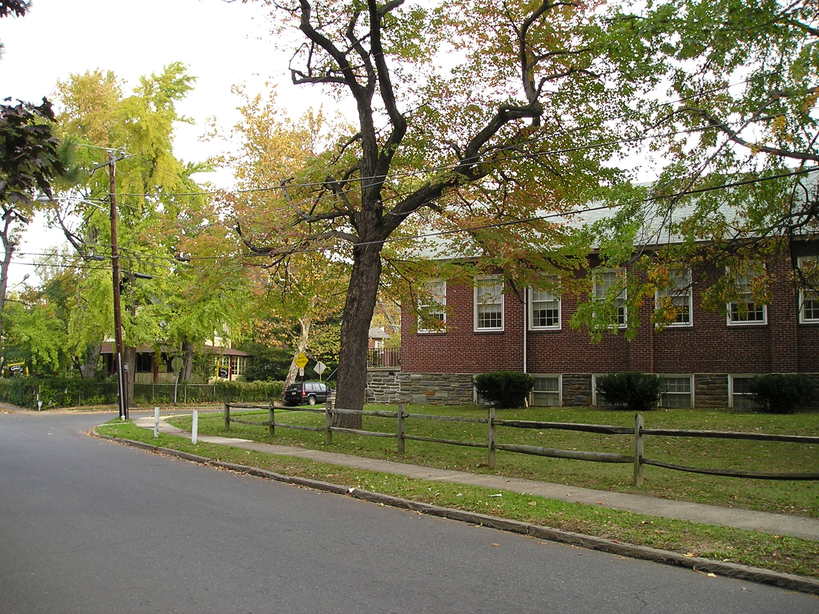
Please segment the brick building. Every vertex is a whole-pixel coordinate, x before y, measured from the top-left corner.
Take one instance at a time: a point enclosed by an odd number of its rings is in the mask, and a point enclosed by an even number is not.
[[[401,369],[370,373],[370,398],[375,400],[454,404],[474,402],[473,375],[496,370],[527,371],[536,381],[530,400],[531,405],[578,406],[596,405],[595,377],[612,372],[637,371],[660,374],[663,386],[660,404],[666,407],[749,407],[753,402],[746,389],[749,376],[765,373],[806,373],[819,378],[819,292],[797,289],[790,274],[794,264],[811,266],[819,260],[819,240],[805,240],[792,242],[789,251],[772,256],[762,263],[771,281],[769,304],[757,304],[742,292],[722,312],[703,309],[701,297],[707,282],[721,273],[711,266],[692,270],[682,267],[673,273],[678,290],[668,297],[675,305],[675,321],[663,329],[654,326],[651,315],[662,296],[642,303],[637,314],[629,314],[627,306],[617,307],[614,326],[623,325],[627,318],[638,317],[639,325],[635,339],[607,333],[595,344],[586,330],[571,328],[568,323],[579,302],[593,299],[531,290],[516,291],[499,277],[477,278],[474,284],[456,284],[434,279],[429,286],[433,297],[432,315],[440,324],[420,331],[415,310],[405,309],[402,315]],[[591,269],[594,277],[592,295],[603,290],[620,271]]]

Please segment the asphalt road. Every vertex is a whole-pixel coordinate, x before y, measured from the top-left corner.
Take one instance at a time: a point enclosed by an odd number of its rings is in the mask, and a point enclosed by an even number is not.
[[[149,612],[154,613],[425,613],[665,612],[674,613],[817,613],[819,604],[817,597],[527,538],[212,469],[89,438],[82,433],[107,416],[0,415],[0,614]]]

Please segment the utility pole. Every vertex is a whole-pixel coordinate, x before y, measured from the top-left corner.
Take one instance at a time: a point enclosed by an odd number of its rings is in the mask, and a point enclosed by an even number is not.
[[[124,351],[122,332],[121,303],[120,290],[120,271],[117,238],[116,172],[116,158],[113,150],[108,150],[109,193],[111,236],[111,250],[112,272],[113,298],[117,373],[118,383],[118,396],[119,416],[121,420],[128,420],[128,406],[127,391],[123,361]]]

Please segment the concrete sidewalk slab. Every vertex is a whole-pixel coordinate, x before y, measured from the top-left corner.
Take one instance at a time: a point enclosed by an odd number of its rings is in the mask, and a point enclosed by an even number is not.
[[[649,515],[714,525],[753,530],[778,535],[785,535],[819,541],[819,519],[664,499],[649,496],[598,490],[495,475],[478,474],[427,467],[391,461],[295,447],[261,443],[242,439],[199,435],[199,441],[230,446],[272,454],[304,458],[324,463],[394,474],[419,479],[457,483],[538,496],[570,502],[595,505]],[[189,437],[189,432],[183,431],[164,421],[173,416],[162,416],[160,420],[160,432]],[[154,428],[154,417],[137,417],[135,425],[145,428]]]

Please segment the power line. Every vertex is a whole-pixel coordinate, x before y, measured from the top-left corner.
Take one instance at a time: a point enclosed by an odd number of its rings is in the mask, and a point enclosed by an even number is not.
[[[785,173],[736,181],[720,185],[686,190],[669,194],[660,194],[610,205],[603,205],[541,215],[484,224],[463,228],[387,238],[377,241],[349,243],[346,247],[364,246],[391,242],[415,240],[450,235],[523,224],[539,221],[622,207],[631,204],[642,202],[653,202],[755,184],[772,180],[807,174],[819,171],[819,165]],[[189,256],[186,261],[204,261],[234,259],[245,259],[249,257],[266,257],[270,254],[249,253],[232,256]],[[290,253],[314,253],[330,249],[334,246],[299,248]],[[146,259],[160,260],[164,257],[157,255],[147,255]],[[167,262],[179,263],[179,260],[168,257]],[[36,263],[29,263],[37,267]],[[68,267],[73,265],[61,265]]]
[[[117,195],[128,197],[176,196],[203,196],[223,194],[244,194],[277,191],[303,187],[316,187],[341,183],[353,182],[379,181],[394,178],[410,177],[442,171],[453,170],[465,164],[462,162],[389,174],[355,177],[344,180],[329,180],[311,182],[289,183],[285,185],[259,186],[235,189],[220,189],[185,192],[124,193]],[[714,126],[708,125],[700,127],[684,129],[663,134],[610,140],[584,145],[547,150],[528,152],[506,158],[511,159],[573,152],[604,147],[619,144],[636,143],[652,139],[699,132],[714,129]],[[673,104],[749,82],[753,78],[749,78],[734,83],[712,88],[689,96],[659,104],[664,106]],[[495,148],[490,153],[476,156],[474,161],[468,164],[477,164],[500,152],[518,149],[520,144]],[[550,138],[570,134],[583,126],[552,133],[538,138]],[[726,127],[747,123],[743,121],[723,122]],[[603,120],[607,122],[626,117],[626,113]]]
[[[784,178],[819,171],[819,166],[814,166],[792,172],[754,179],[740,181],[722,185],[681,191],[673,194],[650,196],[644,199],[628,201],[624,203],[617,203],[613,205],[604,205],[565,212],[560,212],[507,221],[493,223],[466,228],[401,237],[389,237],[380,241],[359,242],[351,244],[351,246],[363,246],[405,240],[413,240],[460,233],[522,224],[549,219],[620,207],[639,202],[650,202],[703,193]]]

